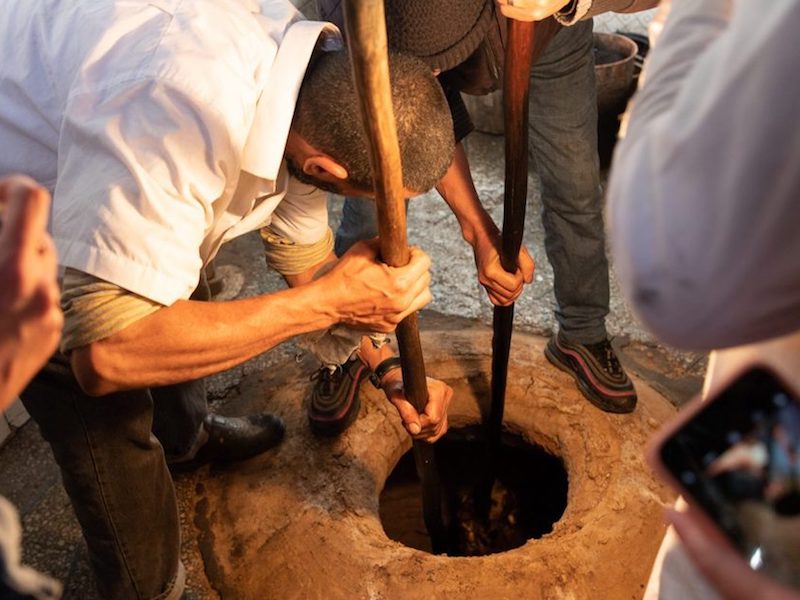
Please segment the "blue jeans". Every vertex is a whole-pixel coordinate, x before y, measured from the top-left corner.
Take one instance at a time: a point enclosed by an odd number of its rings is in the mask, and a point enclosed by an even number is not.
[[[605,319],[609,309],[609,285],[597,147],[597,115],[591,20],[558,31],[532,71],[529,107],[530,154],[542,184],[542,217],[545,234],[545,250],[554,272],[554,290],[557,306],[555,313],[561,333],[567,340],[577,343],[593,343],[606,339]],[[354,242],[378,235],[374,203],[366,199],[346,198],[341,223],[336,235],[335,252],[341,256]]]

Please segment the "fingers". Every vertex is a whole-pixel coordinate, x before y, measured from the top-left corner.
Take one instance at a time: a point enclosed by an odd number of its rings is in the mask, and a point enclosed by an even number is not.
[[[498,262],[492,265],[479,279],[480,282],[486,290],[491,302],[498,306],[507,306],[515,302],[524,289],[524,274],[520,268],[516,273],[512,274],[505,271]]]
[[[27,177],[13,176],[0,180],[0,205],[3,209],[3,222],[0,231],[0,268],[5,285],[0,293],[6,310],[21,310],[28,302],[39,286],[54,286],[57,270],[57,263],[55,249],[47,230],[50,201],[49,193]]]
[[[428,383],[429,399],[424,412],[420,417],[420,423],[422,427],[422,439],[427,442],[432,443],[441,438],[446,432],[448,428],[448,412],[453,394],[452,388],[443,382],[434,379],[428,378]]]
[[[413,298],[405,310],[403,310],[392,318],[390,320],[396,325],[398,324],[410,315],[417,312],[429,304],[433,299],[432,294],[426,283],[425,288],[419,293],[414,295]]]
[[[527,11],[508,6],[503,0],[497,0],[500,5],[500,12],[507,18],[525,22],[535,21],[536,19]]]
[[[525,246],[521,247],[518,257],[518,269],[513,273],[507,272],[502,265],[499,252],[499,238],[492,238],[488,240],[481,240],[474,246],[475,260],[478,271],[479,282],[486,290],[491,302],[497,306],[507,306],[513,303],[523,291],[525,283],[529,283],[533,280],[534,264]]]
[[[420,422],[420,416],[416,410],[405,398],[400,389],[399,393],[394,391],[390,397],[390,401],[393,403],[399,414],[403,425],[412,437],[418,437],[422,431],[422,426]]]
[[[448,418],[445,414],[437,424],[429,424],[424,413],[421,417],[422,430],[420,434],[414,437],[428,443],[434,443],[444,436],[448,429]]]
[[[396,326],[407,316],[420,310],[432,301],[433,297],[430,288],[431,278],[430,269],[431,261],[427,254],[416,248],[410,248],[410,261],[405,267],[391,268],[394,279],[394,291],[396,295],[395,308],[398,312],[394,316],[389,318],[390,322]]]
[[[60,339],[64,321],[63,313],[60,309],[60,290],[54,281],[48,284],[43,284],[36,289],[24,313],[19,316],[25,319],[35,319],[37,323],[38,338],[36,342],[39,351],[44,356],[48,356],[54,352]]]
[[[447,412],[452,398],[453,392],[449,386],[438,380],[427,378],[429,398],[423,413],[419,414],[413,406],[406,398],[403,391],[402,381],[398,380],[387,382],[385,388],[387,396],[397,409],[404,427],[413,438],[431,443],[439,439],[446,433],[448,426]]]
[[[533,276],[535,271],[535,264],[526,247],[522,246],[518,257],[519,267],[523,280],[526,284],[530,284],[533,280]]]
[[[420,249],[416,247],[410,247],[409,250],[410,257],[409,262],[405,267],[397,267],[398,275],[398,279],[404,282],[416,280],[426,275],[429,275],[429,270],[432,264],[429,256]]]
[[[0,232],[0,251],[21,256],[23,261],[37,254],[46,234],[50,203],[49,193],[27,177],[13,176],[0,183],[0,205],[5,205],[3,212],[3,226]]]
[[[390,267],[377,260],[378,243],[376,239],[355,244],[326,276],[331,283],[325,286],[326,297],[336,303],[340,322],[378,332],[392,332],[403,319],[427,305],[433,298],[429,288],[431,281],[430,267],[431,259],[418,248],[409,248],[409,263],[402,267]]]

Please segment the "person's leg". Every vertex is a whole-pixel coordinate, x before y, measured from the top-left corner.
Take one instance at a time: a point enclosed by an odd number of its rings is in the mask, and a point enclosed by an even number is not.
[[[205,441],[203,422],[209,413],[206,396],[205,379],[152,389],[151,393],[154,409],[152,431],[161,444],[168,462],[194,457]]]
[[[153,403],[153,418],[152,431],[162,445],[168,463],[174,468],[190,468],[210,461],[227,460],[242,460],[262,453],[280,442],[284,434],[284,425],[280,419],[268,413],[261,413],[239,417],[226,417],[209,412],[204,378],[149,390]],[[208,301],[211,295],[204,273],[198,286],[190,299],[199,301]]]
[[[573,376],[584,395],[599,408],[613,412],[630,412],[635,406],[635,392],[607,339],[605,319],[609,309],[609,282],[597,148],[597,113],[591,20],[560,30],[532,70],[529,110],[530,114],[531,153],[542,183],[542,216],[545,233],[545,249],[554,272],[554,291],[557,303],[556,314],[560,332],[548,343],[546,355],[553,364]]]
[[[596,343],[606,338],[605,321],[609,303],[608,265],[605,250],[605,241],[597,148],[597,116],[591,22],[582,22],[558,32],[532,71],[530,95],[530,115],[531,151],[542,185],[543,218],[546,252],[554,271],[554,290],[557,302],[556,315],[560,329],[567,340],[580,343]]]
[[[23,404],[39,426],[43,436],[50,444],[62,474],[63,482],[81,526],[97,581],[100,597],[107,599],[135,599],[178,598],[183,590],[183,571],[179,564],[180,536],[176,498],[161,446],[151,432],[153,409],[150,391],[142,390],[118,393],[96,398],[87,396],[81,391],[67,367],[51,365],[35,378],[22,395]]]
[[[360,408],[359,388],[362,381],[369,376],[369,371],[361,360],[354,355],[340,364],[332,364],[322,356],[318,354],[322,364],[315,375],[315,384],[310,397],[307,411],[310,429],[316,434],[323,436],[332,436],[340,434],[354,422]],[[343,205],[341,222],[336,232],[334,246],[335,253],[339,258],[357,242],[378,236],[378,224],[375,203],[371,200],[354,197],[346,197]],[[322,346],[338,350],[341,345],[338,341],[334,330],[306,337],[310,341],[307,345],[310,350]]]
[[[353,197],[346,197],[343,205],[341,222],[336,232],[334,250],[336,255],[340,257],[354,244],[359,241],[373,238],[378,235],[378,227],[376,207],[374,202],[368,199]]]

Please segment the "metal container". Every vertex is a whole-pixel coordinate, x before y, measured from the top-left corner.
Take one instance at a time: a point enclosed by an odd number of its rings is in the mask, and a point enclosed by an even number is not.
[[[600,114],[618,114],[624,110],[625,106],[633,91],[632,86],[636,56],[638,48],[634,41],[624,35],[604,33],[594,33],[595,76],[596,80],[598,110]]]

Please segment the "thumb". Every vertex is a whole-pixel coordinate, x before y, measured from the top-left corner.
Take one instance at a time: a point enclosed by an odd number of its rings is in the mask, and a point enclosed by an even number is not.
[[[413,406],[397,391],[392,391],[390,400],[396,408],[405,427],[411,435],[418,435],[421,431],[420,416]]]
[[[49,193],[27,177],[12,177],[0,186],[0,204],[6,204],[3,214],[3,226],[0,232],[0,251],[10,255],[18,255],[23,263],[34,258],[38,252],[47,227],[50,203]]]

